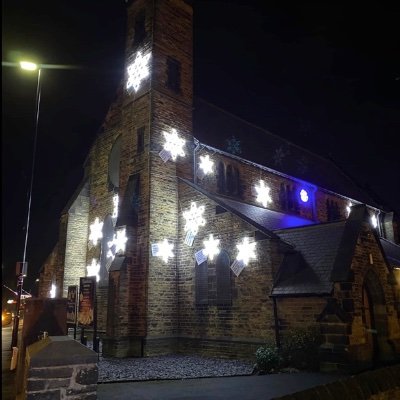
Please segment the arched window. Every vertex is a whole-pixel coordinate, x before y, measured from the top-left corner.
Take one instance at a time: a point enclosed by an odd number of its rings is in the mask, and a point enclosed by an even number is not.
[[[216,276],[217,298],[217,305],[231,305],[232,301],[231,290],[231,278],[230,259],[228,253],[225,251],[221,251],[218,256],[216,260]]]
[[[204,305],[208,304],[208,265],[207,260],[199,265],[196,262],[195,269],[195,299],[196,305]]]
[[[121,137],[119,136],[115,141],[110,152],[108,162],[108,174],[109,190],[113,190],[119,187],[119,178],[120,164],[121,142]]]
[[[218,164],[217,171],[217,184],[218,192],[223,193],[225,192],[225,167],[224,163],[220,161]]]
[[[112,261],[112,257],[107,257],[108,251],[109,251],[108,242],[113,241],[114,229],[112,218],[109,214],[105,218],[102,231],[103,235],[101,242],[100,268],[100,273],[99,271],[100,278],[100,282],[108,281],[108,271],[110,267]]]
[[[144,9],[137,14],[135,18],[134,29],[134,36],[132,46],[135,47],[141,44],[144,40],[146,36],[145,23],[145,14]]]

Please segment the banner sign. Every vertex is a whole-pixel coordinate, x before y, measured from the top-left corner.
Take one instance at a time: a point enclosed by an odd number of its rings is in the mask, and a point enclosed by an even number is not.
[[[78,286],[76,285],[74,286],[68,286],[67,297],[67,324],[75,325],[77,320],[77,306],[78,290]]]
[[[96,277],[80,277],[79,297],[78,318],[78,325],[84,327],[94,327],[94,315],[95,299],[96,281]]]

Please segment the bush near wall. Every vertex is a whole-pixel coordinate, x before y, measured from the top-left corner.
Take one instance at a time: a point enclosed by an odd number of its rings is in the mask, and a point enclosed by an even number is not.
[[[293,329],[286,333],[282,340],[282,344],[280,349],[277,348],[273,340],[267,340],[265,345],[258,348],[256,352],[256,356],[257,370],[269,373],[288,368],[293,368],[301,370],[313,370],[315,371],[319,369],[319,359],[318,354],[320,343],[321,345],[319,327],[312,327],[308,328],[299,328]]]

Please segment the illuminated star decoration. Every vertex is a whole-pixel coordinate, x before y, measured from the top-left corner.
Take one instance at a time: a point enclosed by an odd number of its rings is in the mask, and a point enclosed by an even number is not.
[[[124,228],[120,230],[118,230],[115,235],[114,233],[113,239],[112,241],[108,241],[107,244],[109,249],[107,253],[107,257],[110,258],[114,258],[116,253],[120,252],[125,253],[126,243],[128,239],[126,235],[126,229]]]
[[[152,53],[149,53],[143,57],[141,52],[139,51],[136,56],[132,64],[129,65],[127,69],[128,77],[127,84],[126,88],[128,89],[133,86],[134,91],[137,92],[140,86],[141,81],[146,78],[149,74],[149,68],[148,63]]]
[[[206,175],[213,172],[213,168],[214,162],[211,160],[210,159],[209,155],[204,155],[206,156],[200,156],[200,161],[201,159],[199,166],[203,171],[205,175]]]
[[[210,234],[208,240],[204,240],[203,242],[205,247],[203,250],[203,255],[208,256],[211,261],[212,261],[215,255],[219,254],[220,250],[218,246],[219,246],[220,239],[214,239],[213,234]]]
[[[303,188],[300,192],[300,197],[303,202],[308,202],[309,198],[307,191],[304,189]]]
[[[55,298],[56,294],[56,286],[57,285],[53,284],[51,286],[50,294],[50,298]]]
[[[174,257],[172,250],[174,248],[174,244],[170,244],[167,239],[164,239],[163,242],[159,242],[158,245],[158,256],[161,257],[167,264],[169,256],[170,257]]]
[[[183,217],[185,218],[186,222],[184,229],[186,231],[190,231],[194,235],[196,235],[198,231],[199,226],[203,226],[205,225],[205,221],[202,215],[204,211],[204,206],[197,207],[195,202],[192,202],[189,210],[183,212]]]
[[[249,244],[249,239],[245,236],[242,243],[237,245],[236,247],[238,248],[239,252],[236,258],[238,261],[242,261],[244,265],[247,265],[250,259],[254,259],[256,258],[255,251],[256,242],[250,243]]]
[[[99,218],[96,217],[94,223],[93,222],[90,226],[90,230],[89,241],[91,241],[92,242],[94,246],[96,246],[98,241],[103,237],[102,230],[103,226],[103,222],[101,222],[100,223]]]
[[[88,277],[93,276],[95,275],[97,283],[100,279],[99,273],[100,269],[100,264],[96,262],[96,261],[93,257],[92,262],[92,263],[86,267],[87,269],[87,275]]]
[[[351,212],[351,208],[353,205],[350,201],[346,207],[347,217],[349,216]]]
[[[113,211],[112,218],[117,218],[118,214],[119,197],[118,194],[115,194],[113,197]]]
[[[255,188],[257,192],[257,201],[260,202],[265,208],[268,204],[268,203],[272,201],[272,200],[269,193],[270,189],[269,187],[265,185],[264,181],[260,180],[259,186],[255,186]]]
[[[185,145],[185,140],[180,138],[177,133],[176,129],[171,129],[171,133],[163,131],[163,133],[165,140],[164,149],[170,153],[173,160],[175,161],[178,155],[182,157],[186,155],[185,154],[183,150],[183,146]]]

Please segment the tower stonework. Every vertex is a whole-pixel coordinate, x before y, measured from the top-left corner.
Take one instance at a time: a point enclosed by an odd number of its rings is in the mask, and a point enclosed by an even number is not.
[[[187,2],[180,0],[162,0],[154,1],[141,0],[130,3],[127,12],[126,71],[139,55],[148,58],[149,75],[141,80],[139,88],[126,88],[127,76],[125,80],[120,118],[121,146],[119,183],[120,215],[115,228],[125,227],[128,239],[124,257],[117,257],[110,269],[107,329],[107,336],[103,341],[103,350],[106,354],[116,356],[141,356],[171,352],[175,347],[178,330],[178,306],[176,262],[171,262],[166,266],[159,257],[151,257],[151,245],[165,240],[174,245],[173,252],[177,247],[178,221],[178,176],[191,180],[193,173],[192,96],[192,8]],[[183,149],[185,155],[165,161],[159,156],[165,142],[164,132],[170,133],[174,130],[185,143]],[[129,203],[133,192],[134,212],[129,213]]]

